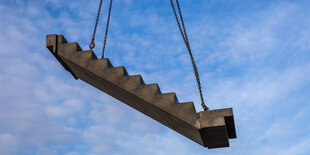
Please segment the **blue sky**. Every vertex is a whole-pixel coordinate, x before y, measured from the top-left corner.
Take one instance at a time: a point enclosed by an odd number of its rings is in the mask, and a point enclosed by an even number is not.
[[[180,1],[193,53],[196,59],[207,104],[211,109],[233,107],[238,138],[230,141],[231,147],[211,150],[206,149],[120,102],[79,80],[75,80],[61,66],[45,47],[45,38],[47,34],[63,34],[71,42],[78,41],[83,49],[88,49],[99,0],[65,0],[0,0],[0,154],[51,154],[80,155],[84,154],[95,155],[99,154],[118,155],[143,155],[147,154],[164,155],[235,154],[233,155],[255,154],[310,155],[310,127],[309,123],[310,97],[310,2],[306,0],[293,1],[267,0],[254,1],[250,0],[186,0]],[[197,111],[203,110],[199,104],[199,97],[192,68],[187,51],[180,35],[168,0],[114,0],[110,28],[107,45],[106,54],[114,66],[124,65],[130,74],[141,74],[146,83],[159,83],[162,92],[176,92],[180,102],[194,101]],[[102,15],[96,37],[95,53],[100,57],[104,36],[104,28],[108,1],[104,0]]]

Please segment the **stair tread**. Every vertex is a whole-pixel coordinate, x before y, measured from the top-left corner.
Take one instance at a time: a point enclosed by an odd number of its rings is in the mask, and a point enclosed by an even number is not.
[[[117,74],[119,76],[128,76],[128,73],[124,66],[120,66],[116,67],[112,67],[107,69],[106,72],[112,74]]]

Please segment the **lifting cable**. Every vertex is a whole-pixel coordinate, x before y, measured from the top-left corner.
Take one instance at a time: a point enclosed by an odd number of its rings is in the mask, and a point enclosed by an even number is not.
[[[100,15],[100,13],[102,5],[102,0],[100,0],[99,8],[97,14],[97,16],[95,24],[94,31],[92,37],[91,42],[89,46],[90,49],[92,50],[95,46],[95,36],[96,32],[99,19]],[[110,0],[109,11],[108,15],[106,28],[105,33],[104,46],[103,44],[102,57],[100,58],[104,58],[104,53],[106,45],[107,37],[108,30],[109,26],[111,11],[112,5],[113,0]]]
[[[185,26],[182,15],[180,7],[178,0],[176,0],[176,2],[182,25],[181,27],[180,22],[174,6],[174,4],[172,0],[170,0],[171,4],[174,14],[176,20],[181,34],[190,56],[192,64],[196,79],[201,99],[201,105],[205,111],[209,110],[209,108],[205,105],[203,96],[201,86],[199,75],[199,73],[193,56],[191,50]]]
[[[170,0],[173,11],[181,34],[188,51],[191,59],[192,64],[196,79],[197,84],[201,99],[201,105],[205,111],[209,110],[209,108],[205,105],[201,87],[201,85],[198,70],[193,56],[191,50],[185,26],[182,15],[180,7],[178,0],[176,0],[176,2],[182,25],[181,27],[181,25],[175,9],[174,4],[172,0]],[[100,0],[99,8],[97,14],[96,22],[95,25],[94,30],[89,48],[92,50],[95,46],[95,36],[98,23],[100,15],[100,13],[102,5],[102,0]],[[111,10],[112,6],[112,1],[114,0],[110,0],[109,12],[108,15],[106,28],[105,33],[104,46],[103,44],[102,57],[100,58],[104,58],[104,53],[106,45],[107,35],[109,26]]]

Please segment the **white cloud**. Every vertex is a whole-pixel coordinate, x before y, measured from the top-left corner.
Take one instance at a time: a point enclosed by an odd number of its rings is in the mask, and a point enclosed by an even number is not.
[[[75,152],[68,152],[70,153],[66,153],[66,155],[81,155],[79,153]]]
[[[0,18],[5,20],[0,23],[0,101],[0,154],[58,154],[66,151],[68,155],[83,154],[202,154],[210,153],[223,154],[254,154],[259,150],[266,154],[308,154],[309,136],[306,130],[310,126],[304,123],[309,116],[307,112],[300,110],[307,107],[308,97],[302,91],[308,92],[310,70],[308,46],[309,22],[306,12],[297,2],[272,4],[259,11],[254,10],[250,15],[240,15],[224,25],[195,19],[188,19],[188,30],[200,72],[207,100],[211,108],[218,108],[232,106],[234,110],[238,139],[231,141],[232,148],[207,150],[149,118],[79,80],[75,81],[52,56],[45,47],[45,33],[64,33],[69,41],[79,41],[83,47],[87,48],[96,12],[97,1],[47,1],[15,1],[16,5],[0,3]],[[194,77],[189,59],[173,18],[164,16],[165,7],[158,11],[155,5],[144,10],[136,10],[135,2],[131,0],[124,3],[116,2],[117,10],[113,10],[113,19],[108,41],[108,55],[115,65],[125,65],[130,74],[141,73],[147,83],[159,83],[163,92],[176,91],[181,102],[194,100],[198,106],[199,100]],[[100,52],[103,30],[99,29],[96,52]]]
[[[82,101],[75,99],[70,99],[72,100],[68,100],[64,101],[64,103],[60,105],[51,105],[47,106],[46,110],[47,114],[48,115],[52,117],[63,117],[69,115],[76,114],[74,113],[82,112],[84,110],[84,106],[82,102]]]
[[[9,134],[0,134],[0,154],[15,154],[18,150],[19,141],[17,137],[13,135]]]

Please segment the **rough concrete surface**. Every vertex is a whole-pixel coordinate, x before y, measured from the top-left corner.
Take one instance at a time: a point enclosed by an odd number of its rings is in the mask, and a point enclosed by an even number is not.
[[[108,94],[124,103],[148,116],[183,135],[201,145],[209,148],[228,147],[229,143],[228,139],[236,138],[236,134],[232,108],[196,112],[193,102],[179,103],[175,93],[161,93],[158,84],[145,84],[141,76],[142,75],[130,75],[129,76],[124,66],[117,67],[113,67],[108,58],[98,59],[92,50],[82,51],[77,42],[68,43],[62,35],[54,35],[47,35],[46,46],[67,71],[70,72],[75,79],[80,79]]]

